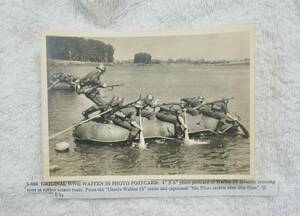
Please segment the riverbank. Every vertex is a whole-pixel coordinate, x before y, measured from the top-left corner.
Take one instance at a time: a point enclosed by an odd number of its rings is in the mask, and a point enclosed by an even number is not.
[[[126,62],[108,63],[102,63],[106,66],[126,65],[129,66],[145,66],[164,65],[185,65],[204,66],[224,66],[243,65],[249,65],[250,63],[251,62],[237,61],[230,61],[223,63],[225,62],[220,63],[216,62],[216,63],[190,63],[186,62],[174,63],[165,62],[149,64],[142,64],[138,63],[138,64],[130,62]],[[53,59],[48,59],[48,66],[52,67],[55,66],[94,66],[96,67],[99,63],[100,62],[80,61],[67,60]]]

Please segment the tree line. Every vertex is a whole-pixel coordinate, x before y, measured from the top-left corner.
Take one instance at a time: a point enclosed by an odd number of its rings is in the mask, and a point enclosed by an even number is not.
[[[152,56],[150,54],[141,52],[142,53],[137,53],[134,55],[134,59],[133,62],[135,63],[150,64],[151,64],[151,62]]]
[[[68,60],[82,61],[101,62],[114,62],[114,47],[110,44],[106,44],[101,41],[96,40],[92,39],[87,39],[75,37],[65,37],[51,36],[47,36],[46,40],[47,52],[47,56],[48,58]]]

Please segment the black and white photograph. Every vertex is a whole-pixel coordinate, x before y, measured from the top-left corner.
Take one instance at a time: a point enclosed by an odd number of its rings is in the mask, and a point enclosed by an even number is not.
[[[153,179],[240,179],[253,178],[255,173],[254,121],[255,25],[245,25],[179,30],[161,30],[145,32],[106,32],[102,33],[46,32],[42,33],[41,54],[42,68],[43,132],[44,178],[50,180]]]

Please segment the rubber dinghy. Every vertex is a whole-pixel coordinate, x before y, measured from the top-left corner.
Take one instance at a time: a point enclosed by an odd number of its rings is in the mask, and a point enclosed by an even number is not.
[[[59,82],[53,86],[53,89],[56,90],[73,90],[75,89],[75,85],[71,83],[65,82],[59,81],[61,82]]]
[[[129,135],[129,131],[119,126],[112,124],[107,124],[101,123],[94,121],[90,121],[79,126],[74,129],[73,134],[75,140],[80,141],[89,141],[96,142],[100,144],[106,144],[121,143],[126,141]],[[170,123],[161,121],[157,119],[150,120],[143,118],[143,131],[145,140],[150,139],[170,139],[174,138],[175,131],[174,129],[174,125]],[[216,134],[216,129],[218,121],[217,119],[200,114],[201,115],[193,116],[187,115],[187,119],[189,131],[190,136],[211,133]],[[221,130],[224,134],[231,133],[229,134],[236,133],[238,129],[235,125],[231,124],[227,124],[222,126]]]

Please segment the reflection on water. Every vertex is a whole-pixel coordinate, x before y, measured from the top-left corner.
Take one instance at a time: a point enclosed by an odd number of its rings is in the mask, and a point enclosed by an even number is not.
[[[100,146],[94,143],[75,143],[71,131],[50,141],[50,165],[58,165],[62,168],[51,175],[59,176],[113,175],[137,175],[184,174],[249,174],[249,165],[250,159],[249,140],[239,137],[233,138],[225,137],[203,137],[199,140],[208,144],[185,146],[180,142],[174,141],[152,140],[148,142],[147,150],[141,150],[127,146]],[[116,66],[108,68],[108,72],[103,78],[107,83],[112,84],[125,83],[124,87],[111,91],[105,90],[105,95],[107,100],[115,94],[122,96],[128,101],[134,100],[140,94],[152,93],[162,101],[177,101],[182,97],[189,97],[198,95],[205,96],[208,102],[222,97],[236,97],[228,106],[231,111],[239,113],[245,125],[249,128],[249,66],[212,66],[208,67],[188,65],[169,65],[159,65],[146,67],[128,66]],[[71,91],[50,91],[48,100],[49,116],[49,135],[64,129],[81,120],[81,112],[93,104],[82,95],[77,95]],[[94,69],[89,66],[66,66],[64,67],[54,67],[52,71],[59,70],[80,76]],[[71,147],[69,153],[57,153],[54,149],[56,143],[63,141],[70,143]],[[226,83],[223,82],[226,77]]]

